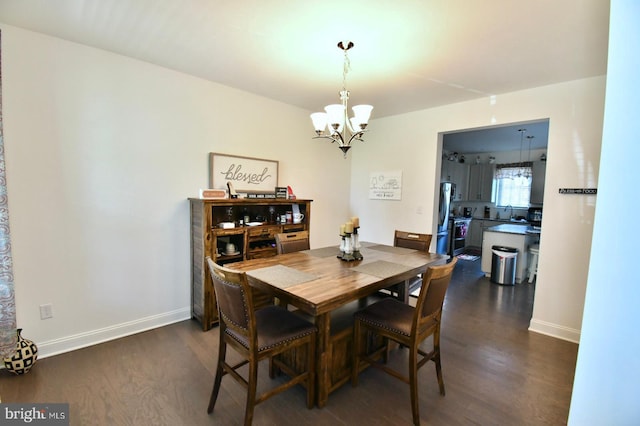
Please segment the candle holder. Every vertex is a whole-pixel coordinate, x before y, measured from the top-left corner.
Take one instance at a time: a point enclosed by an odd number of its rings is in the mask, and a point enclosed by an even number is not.
[[[353,251],[353,256],[355,260],[362,260],[363,258],[362,254],[360,253],[360,249],[361,247],[359,241],[358,231],[359,227],[354,227],[354,231],[351,235]]]
[[[358,260],[353,256],[352,237],[352,233],[346,232],[342,237],[344,245],[344,250],[337,257],[344,261],[353,261]]]

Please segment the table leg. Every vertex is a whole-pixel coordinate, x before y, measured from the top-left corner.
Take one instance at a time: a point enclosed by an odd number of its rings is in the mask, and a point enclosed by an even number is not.
[[[403,301],[401,302],[408,303],[409,301],[409,279],[405,280],[401,283],[397,285],[398,296],[398,300]]]
[[[317,386],[317,404],[319,408],[324,407],[328,400],[329,390],[331,385],[329,373],[331,352],[330,351],[330,318],[328,313],[316,316],[316,325],[318,328],[317,343],[316,347],[317,351],[316,372],[317,376],[316,380]]]

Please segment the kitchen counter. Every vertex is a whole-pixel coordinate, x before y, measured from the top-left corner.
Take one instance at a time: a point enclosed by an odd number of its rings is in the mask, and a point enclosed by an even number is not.
[[[528,252],[529,246],[536,243],[539,238],[540,231],[527,224],[520,224],[506,223],[487,228],[483,234],[482,257],[481,268],[487,277],[491,277],[492,247],[495,245],[516,248],[518,252],[516,263],[516,282],[522,282],[526,274],[528,263]]]
[[[526,235],[529,227],[528,225],[520,224],[505,223],[487,228],[485,231],[506,233],[513,234]]]

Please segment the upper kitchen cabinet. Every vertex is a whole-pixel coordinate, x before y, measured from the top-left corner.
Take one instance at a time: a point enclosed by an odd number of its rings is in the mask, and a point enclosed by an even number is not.
[[[492,164],[474,164],[469,167],[468,201],[473,201],[492,202],[492,194],[495,166]]]
[[[455,184],[455,188],[452,201],[463,201],[467,200],[468,186],[469,166],[464,163],[460,163],[456,161],[450,161],[444,160],[442,166],[441,181],[447,181]]]
[[[543,204],[544,190],[545,183],[546,165],[546,161],[534,161],[532,165],[532,178],[531,189],[530,204]]]

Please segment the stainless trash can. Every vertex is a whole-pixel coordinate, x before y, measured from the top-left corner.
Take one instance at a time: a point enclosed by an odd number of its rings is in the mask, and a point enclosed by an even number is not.
[[[517,258],[518,252],[517,248],[495,245],[492,248],[491,281],[498,284],[507,285],[515,285],[515,281]]]

